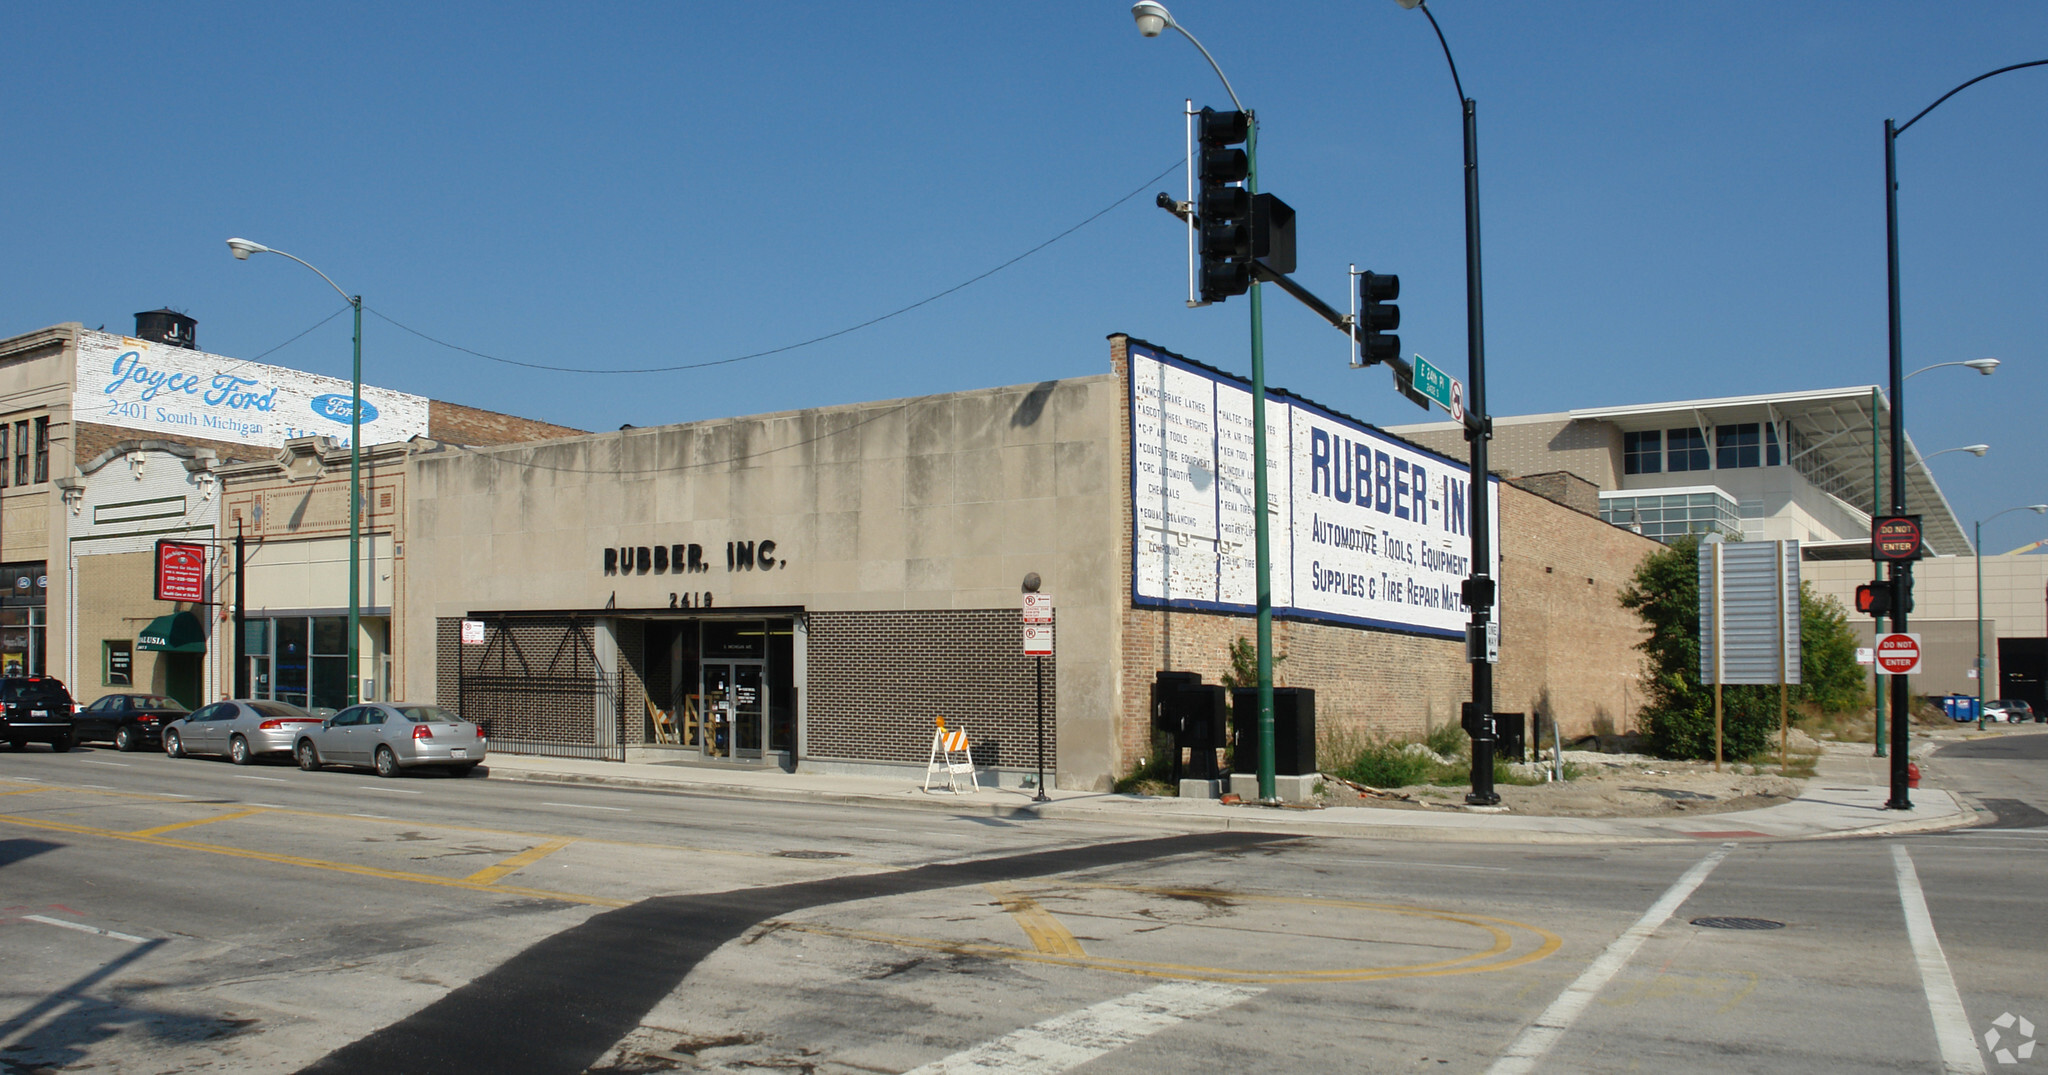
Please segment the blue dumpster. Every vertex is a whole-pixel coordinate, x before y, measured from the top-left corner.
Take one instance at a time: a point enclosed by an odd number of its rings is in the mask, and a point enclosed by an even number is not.
[[[1978,719],[1977,698],[1968,695],[1953,694],[1943,697],[1943,708],[1949,718],[1957,722],[1971,722]]]

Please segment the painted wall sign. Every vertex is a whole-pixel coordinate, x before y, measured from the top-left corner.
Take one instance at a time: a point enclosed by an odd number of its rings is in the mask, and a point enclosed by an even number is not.
[[[131,428],[152,433],[276,447],[295,437],[324,435],[346,447],[351,434],[350,409],[352,387],[349,381],[88,330],[79,335],[74,413],[77,421]],[[427,398],[364,385],[361,435],[366,445],[402,441],[428,433]]]
[[[1276,616],[1353,623],[1462,639],[1468,617],[1458,586],[1471,572],[1467,465],[1408,444],[1308,403],[1269,395],[1266,409],[1271,588]],[[1133,523],[1133,601],[1140,605],[1251,613],[1256,611],[1253,496],[1251,396],[1247,382],[1135,344],[1130,347]],[[1498,550],[1498,480],[1487,483],[1494,533],[1493,549]],[[1491,574],[1499,578],[1497,551]]]
[[[159,600],[198,603],[207,602],[206,556],[207,546],[200,544],[160,539],[156,542],[155,598]]]

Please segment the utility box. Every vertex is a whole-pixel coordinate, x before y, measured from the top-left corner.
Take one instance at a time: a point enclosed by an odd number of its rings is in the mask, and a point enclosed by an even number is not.
[[[1317,774],[1314,690],[1310,688],[1277,688],[1273,689],[1274,707],[1275,774],[1283,776],[1308,776]],[[1258,770],[1258,689],[1254,688],[1233,688],[1232,693],[1233,756],[1232,773],[1256,774]]]
[[[1494,753],[1495,759],[1518,762],[1526,761],[1527,714],[1519,713],[1494,713],[1494,724],[1496,743]]]
[[[1177,780],[1213,780],[1218,777],[1215,751],[1224,746],[1227,727],[1226,698],[1223,686],[1203,684],[1197,673],[1163,671],[1157,673],[1153,687],[1153,726],[1156,731],[1171,736],[1175,744],[1173,760]],[[1189,760],[1183,770],[1180,760],[1181,750],[1189,751]]]

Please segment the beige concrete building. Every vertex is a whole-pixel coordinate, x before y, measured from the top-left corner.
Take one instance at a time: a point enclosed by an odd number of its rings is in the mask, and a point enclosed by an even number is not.
[[[396,471],[405,501],[393,534],[393,675],[403,696],[436,698],[490,724],[494,749],[832,770],[923,772],[937,718],[968,731],[983,769],[1012,784],[1036,771],[1039,666],[1021,650],[1020,581],[1035,572],[1056,602],[1056,653],[1044,660],[1045,766],[1059,787],[1103,789],[1150,753],[1150,684],[1161,669],[1221,675],[1232,639],[1251,635],[1243,381],[1116,335],[1106,375],[485,448],[415,442]],[[1314,688],[1323,735],[1415,731],[1454,720],[1470,686],[1455,586],[1469,568],[1463,476],[1451,462],[1299,399],[1275,395],[1294,432],[1272,457],[1289,481],[1274,510],[1290,550],[1275,557],[1281,683]],[[1629,723],[1638,704],[1639,627],[1613,598],[1653,542],[1602,523],[1596,515],[1510,486],[1497,491],[1505,545],[1499,709],[1543,712],[1574,732]],[[230,512],[245,478],[230,477]]]

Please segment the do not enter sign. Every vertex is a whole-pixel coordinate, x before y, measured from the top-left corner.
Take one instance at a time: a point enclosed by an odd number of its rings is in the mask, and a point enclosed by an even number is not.
[[[1919,635],[1908,633],[1886,634],[1878,639],[1876,647],[1876,663],[1881,672],[1897,675],[1913,675],[1920,671],[1922,650]]]

